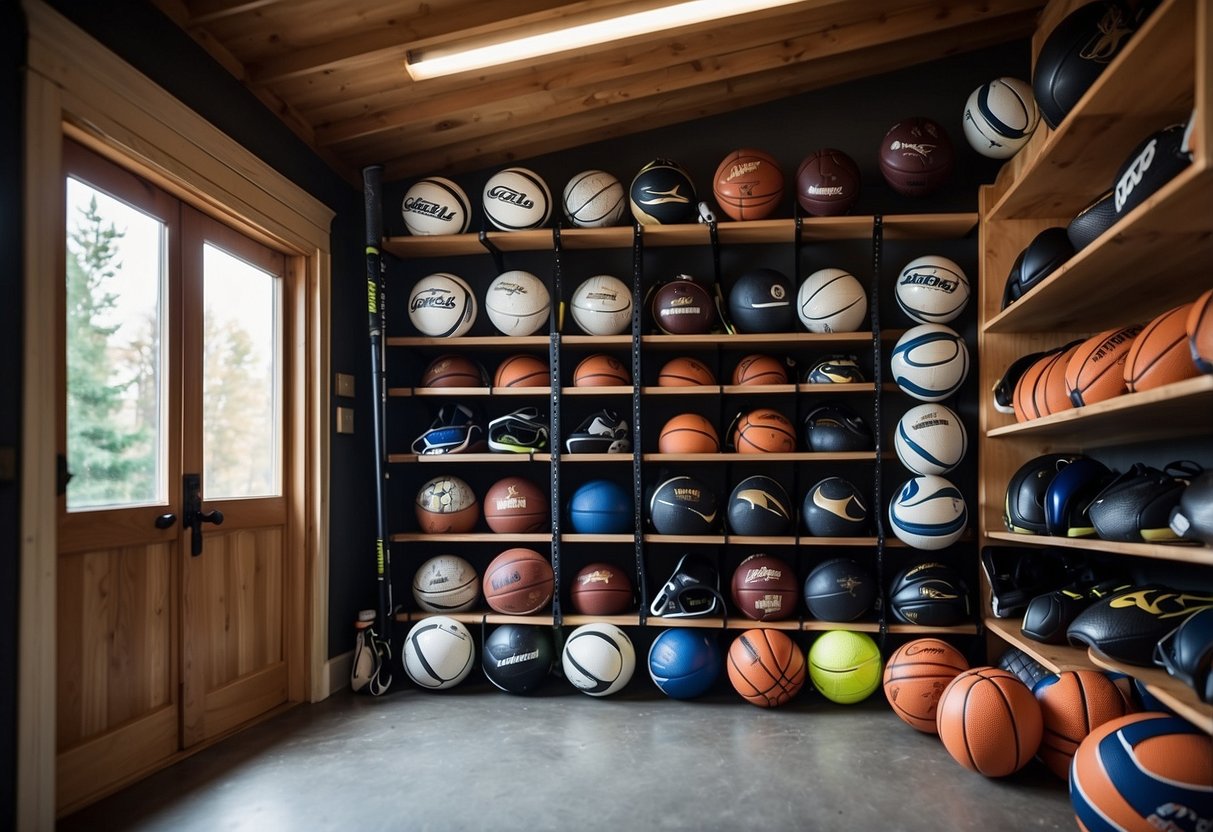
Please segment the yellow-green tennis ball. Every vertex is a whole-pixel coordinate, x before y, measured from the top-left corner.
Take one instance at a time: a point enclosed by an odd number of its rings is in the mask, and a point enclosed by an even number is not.
[[[882,664],[878,646],[871,637],[864,633],[840,630],[823,633],[812,645],[808,654],[809,673],[813,684],[827,699],[842,704],[853,704],[864,700],[878,688],[881,680]]]

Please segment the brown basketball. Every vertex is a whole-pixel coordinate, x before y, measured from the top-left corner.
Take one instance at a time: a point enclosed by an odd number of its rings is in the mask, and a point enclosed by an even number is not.
[[[1186,329],[1190,353],[1197,368],[1204,373],[1213,373],[1213,290],[1207,290],[1193,304],[1186,323]]]
[[[1041,381],[1045,372],[1057,358],[1057,354],[1043,356],[1032,364],[1020,377],[1015,386],[1012,403],[1017,421],[1023,422],[1038,418],[1042,415],[1037,409],[1035,395],[1037,387],[1041,385]]]
[[[1128,392],[1134,392],[1151,389],[1199,375],[1199,371],[1192,358],[1185,326],[1194,303],[1187,303],[1163,313],[1147,324],[1130,346],[1124,365],[1124,379]]]
[[[1071,762],[1080,742],[1096,728],[1110,720],[1124,716],[1134,710],[1113,682],[1103,673],[1092,670],[1080,670],[1062,672],[1039,683],[1033,692],[1041,708],[1044,732],[1038,756],[1053,773],[1064,780],[1068,779]]]
[[[483,511],[486,523],[492,531],[501,534],[515,534],[541,532],[546,529],[550,520],[549,502],[544,492],[532,482],[521,477],[509,476],[496,482],[488,490],[483,499]]]
[[[969,669],[969,663],[958,649],[946,642],[935,638],[921,638],[902,645],[890,656],[884,670],[883,687],[886,697],[897,716],[916,730],[932,734],[937,733],[936,715],[938,702],[945,687],[960,673]]]
[[[546,387],[550,385],[550,370],[547,361],[532,355],[520,354],[506,358],[497,368],[493,383],[494,387]]]
[[[732,379],[732,385],[750,385],[783,384],[788,383],[788,373],[786,364],[773,356],[761,354],[752,354],[742,358],[733,370]]]
[[[750,629],[735,638],[728,652],[727,671],[732,686],[747,701],[760,707],[776,707],[789,701],[803,688],[806,672],[805,656],[788,635],[776,629]]]
[[[665,334],[687,335],[708,333],[716,320],[716,306],[708,289],[690,279],[679,278],[664,284],[653,294],[651,309],[654,322]]]
[[[796,178],[797,198],[804,211],[815,216],[834,216],[848,213],[858,200],[860,193],[860,171],[853,159],[841,151],[829,148],[823,148],[808,155],[799,165]]]
[[[1042,376],[1035,395],[1036,407],[1043,413],[1054,414],[1073,408],[1066,385],[1065,374],[1069,362],[1081,344],[1075,344],[1057,356],[1056,360],[1049,364]]]
[[[1043,729],[1041,709],[1030,690],[1013,673],[992,667],[978,667],[958,674],[944,689],[937,708],[937,731],[948,753],[964,767],[989,777],[1001,777],[1014,773],[1027,764],[1040,746]]]
[[[604,563],[592,563],[579,570],[575,577],[570,590],[570,600],[576,612],[586,615],[613,615],[627,612],[633,605],[633,589],[632,584],[626,572],[612,565]]]
[[[796,441],[795,431],[791,422],[780,412],[770,408],[758,408],[743,415],[735,428],[733,440],[737,453],[781,453],[795,451]]]
[[[733,573],[731,587],[733,601],[742,614],[751,619],[760,621],[785,619],[795,615],[800,586],[795,570],[787,563],[781,559],[763,554],[753,554],[742,561]]]
[[[714,374],[708,366],[699,360],[688,357],[680,357],[669,360],[661,369],[657,379],[658,386],[669,387],[692,386],[715,386],[717,382]]]
[[[420,530],[427,534],[459,534],[471,532],[480,515],[480,506],[475,494],[466,482],[455,476],[445,475],[433,478],[424,484],[415,498],[415,511]]]
[[[494,611],[504,614],[526,615],[539,611],[551,602],[554,588],[553,572],[550,563],[539,553],[529,548],[511,548],[498,555],[489,565],[484,574],[483,583],[484,596],[488,604]]]
[[[881,142],[878,158],[880,172],[892,189],[905,196],[914,197],[927,195],[945,183],[951,176],[954,155],[950,139],[942,126],[931,119],[915,117],[904,119],[891,127]]]
[[[715,453],[719,451],[719,438],[714,426],[707,418],[695,413],[684,413],[675,416],[668,421],[662,429],[659,436],[658,449],[659,453]]]
[[[431,362],[423,372],[420,386],[426,388],[469,387],[488,387],[487,375],[483,367],[465,356],[455,355],[443,355]]]
[[[774,212],[783,196],[784,186],[783,173],[774,157],[764,151],[746,148],[733,151],[722,160],[715,173],[713,181],[714,196],[723,211],[733,220],[754,220],[767,218]]]
[[[1129,350],[1134,339],[1142,329],[1141,324],[1108,330],[1090,338],[1079,345],[1067,366],[1065,380],[1068,393],[1074,405],[1078,407],[1109,399],[1122,394],[1126,389],[1123,368]]]
[[[603,354],[593,354],[583,359],[575,368],[573,380],[575,387],[630,386],[631,382],[630,373],[623,363],[614,357]]]

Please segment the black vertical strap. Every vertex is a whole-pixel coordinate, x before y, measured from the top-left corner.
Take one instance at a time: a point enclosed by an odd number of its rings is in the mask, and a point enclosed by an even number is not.
[[[561,370],[560,366],[561,334],[558,330],[559,309],[563,301],[562,286],[562,249],[559,222],[553,228],[554,260],[550,309],[549,313],[550,413],[549,445],[551,453],[550,469],[551,523],[551,557],[554,586],[552,608],[554,626],[559,629],[562,625],[562,614],[560,605],[561,575],[560,563],[561,539],[561,497],[560,480],[562,437],[560,414],[561,410]]]
[[[802,552],[801,542],[804,518],[799,515],[797,509],[800,505],[799,488],[800,475],[802,466],[794,464],[792,486],[789,509],[793,518],[792,532],[794,537],[793,560],[799,580]],[[801,258],[803,240],[802,229],[803,218],[797,200],[794,209],[793,270],[793,288],[797,291],[800,285],[802,271]],[[796,391],[794,395],[794,427],[801,426],[801,394],[799,390],[799,366],[793,366],[793,381]],[[805,612],[800,615],[801,630],[804,630]]]
[[[505,271],[502,252],[489,237],[486,229],[482,227],[478,234],[479,241],[492,257],[498,276]]]
[[[708,222],[709,234],[711,248],[713,261],[713,277],[714,283],[718,290],[722,292],[721,279],[720,252],[717,222],[714,219]]]
[[[642,363],[641,359],[642,321],[643,236],[640,223],[634,225],[633,248],[632,361],[632,376],[633,380],[631,429],[634,515],[634,538],[635,572],[639,588],[638,596],[640,600],[639,621],[642,625],[646,623],[649,604],[644,552],[642,443],[640,434],[641,410]]]
[[[880,599],[879,626],[880,645],[882,650],[888,634],[888,608],[884,569],[885,537],[882,484],[883,466],[883,432],[881,418],[882,405],[883,365],[879,299],[881,280],[881,260],[883,240],[883,219],[879,213],[873,217],[873,234],[872,238],[873,258],[872,283],[870,301],[873,355],[873,376],[875,388],[873,414],[873,430],[876,456],[874,468],[873,511],[877,539],[876,564],[878,598]]]

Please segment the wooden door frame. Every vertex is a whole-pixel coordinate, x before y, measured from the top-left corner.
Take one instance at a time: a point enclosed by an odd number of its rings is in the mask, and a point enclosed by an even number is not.
[[[17,828],[52,829],[55,816],[56,713],[55,616],[57,533],[55,394],[59,386],[54,303],[64,265],[61,145],[64,134],[129,168],[193,206],[287,255],[288,283],[295,285],[295,306],[284,309],[297,327],[295,343],[284,346],[299,355],[284,406],[298,414],[293,446],[283,450],[289,500],[286,546],[304,555],[288,575],[288,629],[300,635],[286,645],[291,669],[288,688],[291,701],[316,701],[328,695],[327,649],[328,551],[330,224],[334,213],[39,0],[23,0],[29,31],[25,92],[24,270],[23,433],[21,468],[21,575],[19,624],[17,762]]]

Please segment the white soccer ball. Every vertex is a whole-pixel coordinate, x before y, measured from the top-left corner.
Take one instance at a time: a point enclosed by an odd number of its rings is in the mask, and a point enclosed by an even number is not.
[[[940,475],[945,474],[957,467],[963,459],[967,451],[967,432],[960,418],[953,410],[942,404],[922,404],[911,408],[900,418],[895,434],[895,450],[902,465],[916,475]]]
[[[493,225],[504,231],[510,231],[540,228],[546,224],[551,212],[552,198],[548,186],[538,174],[531,170],[520,167],[511,167],[498,172],[489,178],[485,185],[482,198],[485,215]]]
[[[891,500],[888,513],[891,527],[897,537],[911,547],[926,550],[940,550],[952,545],[963,535],[968,523],[967,506],[963,496],[953,484],[941,476],[930,475],[915,478],[903,483]]]
[[[591,623],[579,627],[571,633],[565,644],[562,654],[562,664],[565,677],[579,690],[591,696],[600,697],[608,696],[624,688],[632,677],[635,667],[635,650],[628,636],[617,626],[606,623]]]
[[[420,621],[411,628],[406,638],[403,652],[404,666],[407,674],[417,685],[432,690],[448,689],[457,685],[467,677],[474,663],[475,649],[471,635],[463,624],[449,617],[435,616]]]
[[[470,219],[470,203],[466,194],[458,184],[446,178],[434,176],[420,179],[408,189],[402,201],[402,215],[406,228],[411,235],[463,234],[467,229]]]
[[[544,283],[532,273],[521,270],[513,270],[502,273],[489,285],[485,299],[485,309],[492,324],[503,334],[510,336],[528,336],[540,330],[548,320],[550,308],[550,295]]]
[[[956,393],[967,376],[969,365],[969,354],[963,338],[945,324],[920,324],[906,331],[896,344],[890,359],[891,376],[901,390],[914,398],[928,402],[941,401]]]
[[[937,255],[927,255],[913,260],[904,267],[898,276],[895,289],[896,299],[903,312],[914,321],[921,323],[947,323],[958,317],[963,311],[970,297],[970,284],[962,268],[949,258]]]
[[[437,337],[456,337],[465,334],[472,328],[477,316],[477,304],[471,288],[462,278],[450,273],[435,273],[420,279],[412,288],[409,295],[408,312],[410,321],[422,335]]]
[[[825,268],[812,273],[802,283],[798,291],[797,306],[799,318],[808,331],[817,333],[852,332],[859,329],[867,312],[867,295],[861,283],[847,271],[835,268]]]
[[[966,103],[963,120],[964,133],[971,146],[980,154],[989,158],[1004,159],[1011,157],[1026,144],[1039,122],[1039,111],[1030,85],[1015,78],[1003,77],[982,85],[971,93]]]

